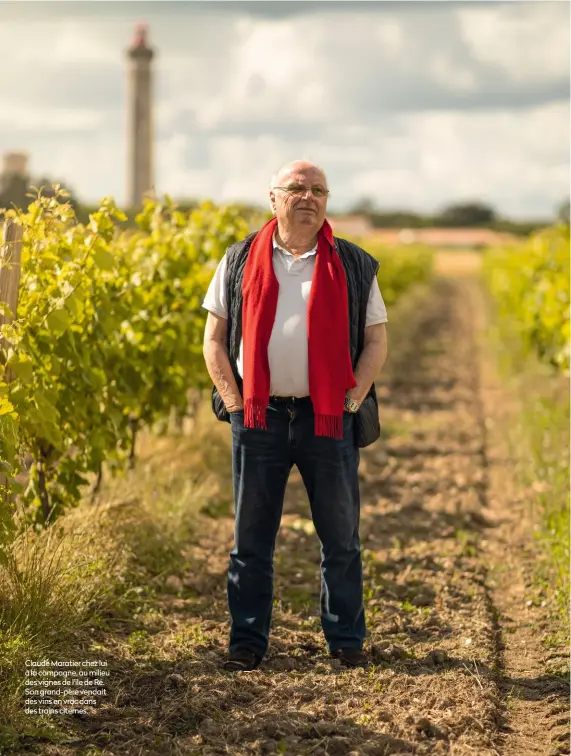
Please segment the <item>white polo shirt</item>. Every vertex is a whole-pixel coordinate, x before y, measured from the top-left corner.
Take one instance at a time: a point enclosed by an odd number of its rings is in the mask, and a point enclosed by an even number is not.
[[[268,347],[268,356],[270,372],[270,395],[300,397],[309,395],[308,362],[307,310],[315,262],[316,247],[297,258],[277,244],[274,233],[273,267],[279,284],[279,290],[275,320]],[[217,267],[202,304],[204,308],[218,316],[228,319],[228,308],[226,298],[226,254]],[[387,322],[387,311],[375,276],[368,301],[366,316],[366,326]],[[242,339],[237,362],[238,373],[243,377],[243,343]]]

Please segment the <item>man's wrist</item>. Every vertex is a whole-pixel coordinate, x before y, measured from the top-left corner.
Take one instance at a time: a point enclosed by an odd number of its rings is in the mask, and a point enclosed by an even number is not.
[[[358,387],[353,388],[346,391],[346,397],[353,399],[361,403],[363,396],[363,389]]]
[[[243,409],[243,404],[241,403],[234,403],[226,406],[226,411],[230,413],[231,412]]]

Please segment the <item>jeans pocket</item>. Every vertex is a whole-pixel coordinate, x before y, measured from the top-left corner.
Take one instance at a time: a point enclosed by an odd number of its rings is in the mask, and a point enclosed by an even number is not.
[[[238,427],[243,426],[244,422],[244,409],[239,409],[241,410],[236,410],[229,413],[230,423],[232,427]]]

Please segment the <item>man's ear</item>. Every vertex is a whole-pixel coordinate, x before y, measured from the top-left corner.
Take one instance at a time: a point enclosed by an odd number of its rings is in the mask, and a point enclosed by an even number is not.
[[[269,205],[270,203],[270,208],[274,216],[276,211],[275,206],[276,202],[275,199],[275,194],[274,192],[270,190],[269,196],[270,200]]]

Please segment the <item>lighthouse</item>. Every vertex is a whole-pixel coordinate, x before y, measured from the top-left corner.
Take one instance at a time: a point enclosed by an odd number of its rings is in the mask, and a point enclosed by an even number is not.
[[[128,181],[127,198],[130,207],[140,207],[145,195],[154,193],[152,98],[152,75],[151,64],[154,54],[147,41],[147,24],[141,23],[136,26],[134,38],[128,50],[127,105]]]

